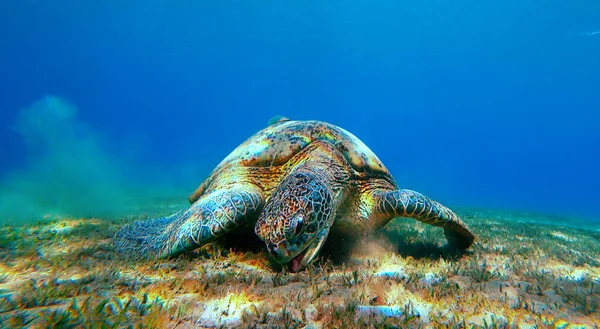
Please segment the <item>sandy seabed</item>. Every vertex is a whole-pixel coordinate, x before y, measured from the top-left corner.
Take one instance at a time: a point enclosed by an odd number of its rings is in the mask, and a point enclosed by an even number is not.
[[[466,209],[457,210],[479,238],[467,254],[451,254],[443,247],[444,239],[441,229],[424,225],[411,219],[397,219],[387,225],[382,234],[351,242],[332,237],[316,261],[307,269],[298,273],[290,273],[269,262],[264,248],[258,240],[236,236],[224,241],[217,241],[176,259],[156,261],[125,259],[114,251],[110,239],[120,227],[135,218],[103,219],[48,219],[24,226],[2,226],[0,233],[0,328],[228,328],[232,327],[251,328],[448,328],[600,328],[600,225],[541,215]]]

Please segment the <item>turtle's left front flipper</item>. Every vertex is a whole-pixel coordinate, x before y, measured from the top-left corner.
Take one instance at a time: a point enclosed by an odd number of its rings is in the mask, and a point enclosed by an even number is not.
[[[117,232],[114,238],[114,243],[118,252],[126,256],[137,258],[161,258],[173,256],[192,250],[244,225],[253,225],[264,204],[263,195],[257,187],[243,184],[239,184],[234,188],[217,191],[202,196],[187,209],[167,217],[146,220],[136,221],[127,225]]]
[[[422,194],[411,190],[402,189],[386,192],[380,192],[375,194],[376,209],[380,214],[390,218],[397,217],[404,217],[413,218],[425,223],[441,227],[444,229],[444,234],[448,240],[449,246],[460,250],[464,250],[470,247],[475,240],[475,236],[457,214],[448,208]]]

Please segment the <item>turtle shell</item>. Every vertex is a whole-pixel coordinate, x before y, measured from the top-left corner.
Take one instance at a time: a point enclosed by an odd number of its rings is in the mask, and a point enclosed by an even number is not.
[[[195,202],[212,184],[215,180],[216,176],[223,175],[225,171],[235,167],[274,168],[286,164],[297,154],[313,142],[318,141],[326,141],[335,146],[346,159],[352,168],[363,177],[376,177],[389,176],[388,170],[374,153],[359,139],[348,131],[329,123],[318,121],[295,121],[278,118],[278,120],[271,120],[270,125],[249,138],[230,153],[226,158],[221,161],[209,176],[189,198],[189,202]],[[279,171],[273,170],[273,175],[277,175]]]

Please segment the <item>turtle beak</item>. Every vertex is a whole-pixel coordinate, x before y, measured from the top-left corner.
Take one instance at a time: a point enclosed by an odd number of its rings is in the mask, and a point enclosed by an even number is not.
[[[282,265],[289,264],[289,268],[291,272],[297,272],[308,266],[316,256],[324,244],[328,235],[328,229],[324,229],[303,249],[299,249],[302,247],[290,243],[287,241],[282,242],[279,244],[268,244],[267,248],[272,259],[277,263]]]
[[[291,260],[290,265],[290,270],[293,272],[297,272],[307,267],[314,259],[324,244],[327,238],[328,234],[328,230],[322,230],[323,234],[317,235],[310,245],[299,254]]]
[[[293,258],[292,254],[289,249],[286,242],[282,242],[278,244],[270,243],[266,246],[269,254],[274,261],[280,264],[284,264],[288,262]]]

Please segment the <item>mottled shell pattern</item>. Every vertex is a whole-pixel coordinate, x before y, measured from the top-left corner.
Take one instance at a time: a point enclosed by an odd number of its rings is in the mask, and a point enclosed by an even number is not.
[[[395,185],[387,169],[375,154],[360,140],[348,131],[329,123],[318,121],[295,121],[282,118],[273,122],[267,127],[249,138],[224,158],[208,177],[188,199],[192,204],[201,196],[212,191],[225,188],[229,185],[241,182],[250,182],[260,187],[267,197],[296,164],[302,161],[301,151],[313,142],[318,141],[327,141],[337,149],[345,158],[358,175],[363,178],[376,177],[381,177]]]

